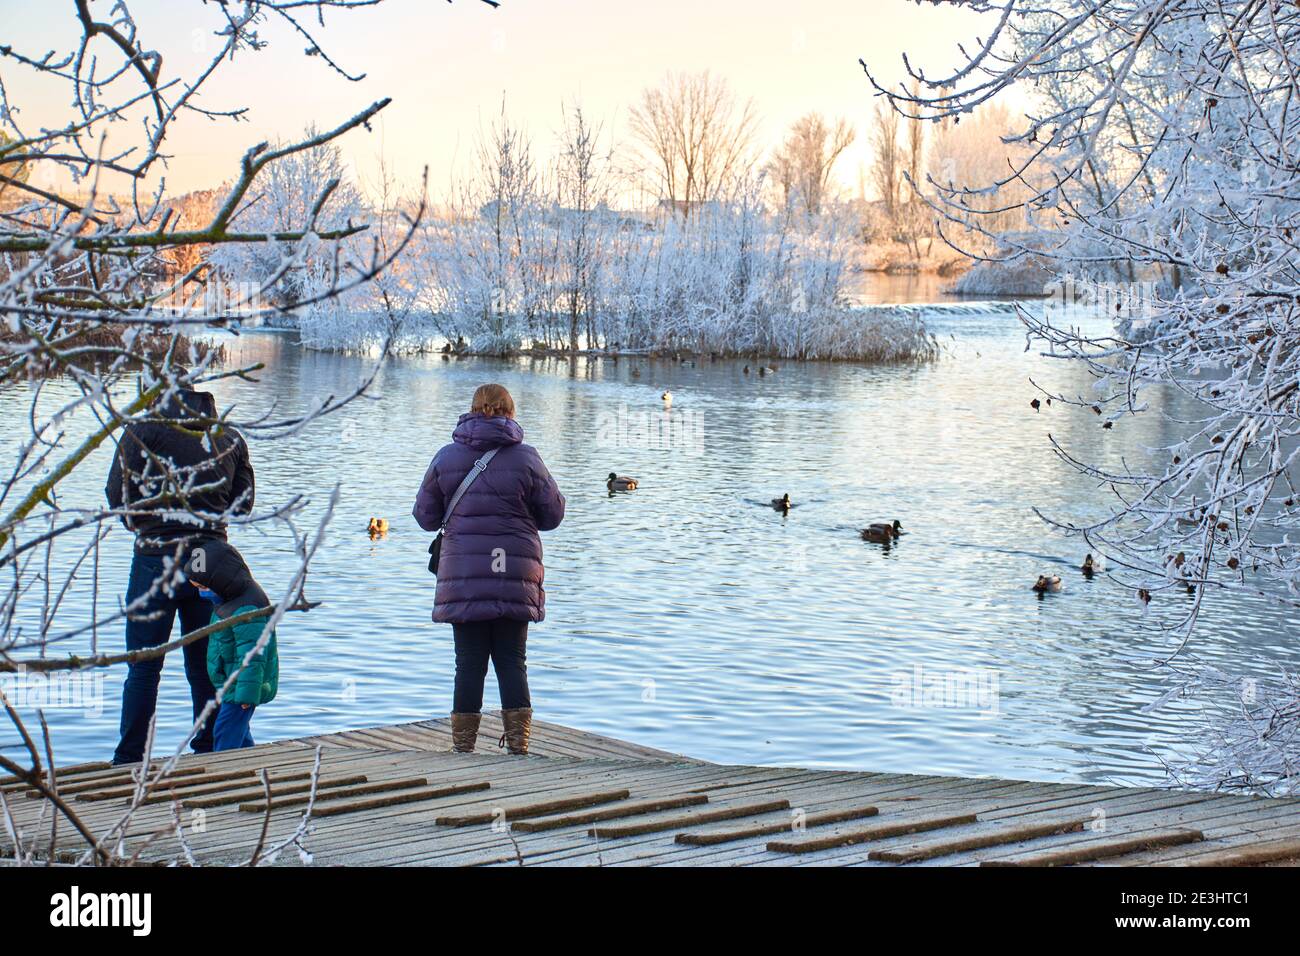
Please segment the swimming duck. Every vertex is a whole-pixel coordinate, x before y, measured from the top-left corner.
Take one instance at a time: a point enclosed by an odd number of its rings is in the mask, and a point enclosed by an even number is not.
[[[673,400],[672,394],[670,390],[666,390],[662,393],[661,398],[665,405],[671,405]]]
[[[368,527],[368,534],[373,538],[385,536],[389,530],[389,522],[387,519],[370,517]]]
[[[1040,575],[1034,585],[1033,590],[1038,593],[1053,593],[1060,592],[1063,587],[1063,582],[1059,575]]]
[[[791,507],[790,494],[786,493],[780,498],[775,498],[771,500],[771,506],[776,510],[787,514]]]
[[[876,543],[891,544],[895,541],[897,534],[891,525],[878,523],[860,530],[862,540]]]
[[[864,540],[868,531],[891,540],[895,539],[901,535],[901,522],[896,519],[891,522],[880,522],[872,523],[868,528],[863,530]]]
[[[626,476],[619,476],[616,472],[611,472],[608,477],[607,482],[607,488],[612,493],[616,491],[629,491],[636,490],[638,486],[638,481],[634,478]]]
[[[743,368],[743,375],[750,375],[750,367],[747,363]]]
[[[1090,577],[1097,571],[1101,570],[1102,562],[1098,559],[1094,559],[1093,555],[1090,553],[1085,556],[1081,569],[1085,576]]]

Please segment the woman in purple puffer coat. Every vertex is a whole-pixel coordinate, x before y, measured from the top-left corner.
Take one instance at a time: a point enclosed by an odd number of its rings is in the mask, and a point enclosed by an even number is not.
[[[490,658],[498,680],[505,731],[502,741],[513,755],[527,753],[532,714],[525,664],[528,623],[544,620],[543,555],[539,532],[557,528],[564,516],[565,500],[534,447],[522,443],[523,430],[514,419],[514,402],[505,387],[491,383],[475,390],[470,412],[460,417],[451,442],[436,453],[423,479],[412,514],[424,531],[435,531],[448,520],[439,560],[433,621],[453,624],[456,668],[452,722],[453,747],[458,752],[473,752],[478,732],[487,665]],[[460,499],[450,519],[445,519],[447,505],[477,460],[494,447],[498,453]]]

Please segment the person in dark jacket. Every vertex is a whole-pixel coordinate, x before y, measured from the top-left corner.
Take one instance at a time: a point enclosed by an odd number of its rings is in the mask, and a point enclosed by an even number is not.
[[[212,607],[193,587],[177,582],[167,569],[180,563],[199,542],[225,539],[227,518],[252,511],[256,486],[246,443],[234,429],[216,424],[216,403],[212,394],[177,388],[146,419],[128,424],[118,444],[105,489],[108,504],[137,537],[127,590],[126,648],[134,651],[166,643],[178,613],[184,634],[208,625]],[[141,761],[149,728],[154,715],[163,659],[129,663],[123,692],[120,740],[113,757],[114,765]],[[215,694],[206,667],[207,641],[203,638],[183,648],[185,672],[190,686],[195,721]],[[196,733],[191,745],[197,754],[212,750],[212,727],[209,719]]]
[[[208,637],[207,672],[215,688],[223,688],[233,674],[235,682],[224,691],[213,726],[213,751],[221,751],[254,746],[250,725],[256,708],[273,700],[278,690],[279,664],[275,632],[271,632],[264,646],[258,649],[264,631],[265,619],[254,619],[217,632]],[[216,604],[210,620],[213,624],[250,611],[269,607],[270,601],[249,570],[240,552],[225,541],[210,540],[196,548],[187,563],[186,577],[192,585],[206,589],[214,595]]]
[[[529,623],[544,620],[543,555],[539,532],[555,529],[564,518],[565,500],[536,450],[523,442],[523,430],[515,420],[514,400],[503,386],[491,384],[476,389],[469,414],[461,415],[450,443],[438,451],[424,476],[412,513],[424,531],[435,531],[447,523],[438,566],[433,621],[452,624],[457,655],[452,724],[454,750],[472,753],[478,731],[487,666],[490,658],[497,677],[506,732],[502,741],[513,755],[527,753],[532,714],[526,674],[525,649]],[[446,510],[459,485],[485,452],[498,448],[498,452],[447,516]]]

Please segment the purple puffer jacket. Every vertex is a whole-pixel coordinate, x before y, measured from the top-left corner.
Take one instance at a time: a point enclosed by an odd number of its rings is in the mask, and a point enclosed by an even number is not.
[[[544,620],[543,555],[539,532],[556,528],[564,517],[565,500],[534,447],[522,443],[523,430],[513,419],[462,414],[453,433],[453,442],[438,451],[424,476],[412,514],[424,531],[436,531],[443,521],[446,507],[459,485],[481,454],[497,446],[501,450],[461,498],[450,520],[440,554],[433,615],[434,622],[464,623],[501,618],[539,622]]]

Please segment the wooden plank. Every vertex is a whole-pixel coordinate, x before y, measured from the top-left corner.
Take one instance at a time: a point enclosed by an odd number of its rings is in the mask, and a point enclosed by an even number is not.
[[[977,821],[977,814],[950,814],[941,816],[921,817],[887,822],[855,830],[844,831],[836,834],[799,841],[773,841],[766,845],[767,850],[780,853],[802,853],[853,845],[873,840],[973,823]]]
[[[201,786],[213,783],[256,778],[256,772],[251,769],[194,775],[177,778],[171,775],[155,783],[151,780],[146,782],[145,789],[153,791],[166,790],[175,790]],[[76,796],[77,801],[96,802],[133,796],[139,787],[134,784],[127,786],[114,787],[83,792]]]
[[[367,846],[356,856],[348,855],[347,862],[360,865],[371,865],[383,863],[453,865],[511,850],[509,846],[502,850],[503,837],[481,829],[481,840],[476,843],[430,836],[404,840],[400,845]],[[523,844],[530,861],[541,859],[548,863],[599,863],[643,852],[648,841],[652,846],[673,848],[673,844],[662,836],[632,837],[599,845],[592,843],[585,831],[567,830],[534,835]],[[678,764],[617,762],[603,764],[607,768],[619,767],[617,775],[605,774],[602,778],[628,788],[641,799],[682,794],[710,779],[725,780],[734,777],[734,769],[704,764],[686,765]],[[817,772],[807,786],[806,795],[793,788],[781,792],[791,803],[808,805],[812,809],[828,808],[815,805],[826,802],[825,774]],[[828,777],[836,782],[830,789],[848,795],[854,789],[852,777],[841,774]],[[677,847],[679,854],[699,853],[697,849]],[[595,765],[584,761],[579,765],[582,770]],[[758,795],[771,798],[770,791]]]
[[[1107,830],[1124,835],[1152,830],[1195,829],[1204,832],[1208,841],[1249,833],[1253,843],[1267,838],[1252,833],[1283,824],[1288,810],[1277,801],[1262,801],[1257,798],[1186,793],[1165,795],[1180,798],[1164,802],[1153,802],[1147,797],[1127,798],[1124,790],[1117,790],[1094,804],[1106,810],[1106,828],[1063,837],[1057,847],[1070,847],[1095,841]],[[1166,847],[1137,852],[1125,861],[1125,865],[1142,865],[1148,863],[1162,863],[1169,859],[1202,852],[1202,844],[1188,844],[1183,847]],[[1005,850],[994,849],[963,860],[962,863],[977,863],[987,859],[998,859],[1008,855]],[[1055,816],[1090,812],[1094,806],[1076,806]],[[991,814],[984,819],[1008,822],[997,814]],[[1019,817],[1020,822],[1034,822],[1023,817]]]
[[[1267,842],[1259,844],[1227,848],[1193,857],[1175,865],[1194,867],[1222,867],[1253,866],[1267,863],[1300,858],[1300,839],[1293,838]]]
[[[428,809],[414,803],[409,810],[397,807],[385,815],[382,827],[375,827],[373,814],[357,814],[328,821],[331,826],[318,829],[318,838],[329,840],[333,860],[352,862],[368,860],[378,863],[395,863],[410,855],[413,835],[423,835],[426,843],[437,843]],[[383,755],[387,772],[396,767],[437,774],[440,782],[446,782],[443,777],[477,775],[482,779],[487,766],[510,767],[512,773],[492,775],[493,786],[499,781],[509,783],[516,774],[538,782],[534,785],[539,794],[552,797],[565,796],[556,788],[570,787],[569,793],[577,793],[582,784],[591,790],[592,776],[588,767],[598,776],[605,777],[602,766],[582,764],[581,771],[575,761],[513,761],[503,764],[495,758],[478,758],[449,754],[431,755],[427,754],[401,755],[396,763],[390,755]],[[487,794],[471,794],[448,800],[452,805],[439,808],[441,814],[491,809]],[[469,838],[443,831],[442,844],[447,847]],[[504,801],[515,802],[519,794],[508,790],[494,799],[497,805]],[[556,783],[559,777],[568,777],[569,784]],[[453,775],[445,767],[458,768]]]
[[[71,765],[55,768],[55,780],[95,773],[113,769],[113,765],[105,761],[98,761]],[[0,781],[0,792],[8,793],[18,790],[25,789],[30,786],[30,782],[11,774],[6,774]],[[37,775],[39,779],[45,780],[49,774],[48,769],[44,769]]]
[[[1205,824],[1194,820],[1177,821],[1174,825],[1183,825],[1201,829],[1206,836],[1205,842],[1135,854],[1125,858],[1124,866],[1187,866],[1193,858],[1230,849],[1267,844],[1300,837],[1300,816],[1294,807],[1263,807],[1243,819],[1226,826],[1221,825],[1222,821],[1211,821]]]
[[[796,820],[791,819],[746,827],[691,833],[678,833],[674,841],[679,844],[698,846],[709,846],[757,836],[761,836],[795,830]],[[806,814],[802,821],[803,826],[815,826],[875,816],[880,812],[874,804]]]
[[[326,817],[411,803],[433,800],[474,791],[487,790],[490,785],[487,781],[475,783],[397,791],[355,801],[337,802],[328,802],[313,808],[313,818]],[[272,808],[283,805],[272,804]]]
[[[1008,858],[982,861],[981,866],[1007,867],[1016,866],[1050,866],[1067,865],[1103,859],[1158,847],[1175,846],[1204,840],[1203,832],[1197,830],[1185,829],[1111,837],[1060,849],[1026,853]]]
[[[192,797],[204,797],[213,795],[230,793],[232,784],[237,787],[244,788],[249,778],[241,776],[237,780],[172,788],[158,788],[164,791],[152,793],[141,801],[141,805],[149,805],[161,803],[167,803]],[[311,771],[297,771],[287,773],[279,772],[269,777],[270,784],[273,788],[278,784],[310,780]],[[255,775],[254,779],[260,788],[261,782]]]
[[[440,816],[434,822],[440,826],[459,827],[491,823],[498,820],[513,820],[547,815],[626,799],[631,795],[627,789],[588,793],[570,797],[536,803],[496,807],[489,811],[476,813]]]
[[[429,786],[426,777],[412,777],[345,786],[340,788],[317,794],[316,802],[410,789]],[[313,801],[309,790],[295,795],[284,795],[281,800],[273,793],[271,804],[273,809],[291,806],[301,806]],[[242,812],[263,813],[267,808],[264,798],[261,802],[254,801],[240,804],[239,808]],[[476,785],[473,789],[485,789]],[[263,798],[265,794],[254,794]]]
[[[903,847],[871,850],[868,859],[896,863],[909,863],[946,856],[965,851],[994,846],[1006,845],[1063,833],[1081,831],[1090,819],[1075,819],[995,827],[988,830],[962,837],[914,843]]]
[[[97,775],[89,779],[79,779],[65,786],[59,785],[59,795],[63,797],[96,790],[105,787],[117,787],[135,784],[136,780],[129,772],[106,774],[101,777]],[[205,773],[205,767],[176,768],[167,775],[168,779],[191,777]],[[40,799],[44,796],[33,789],[28,793],[28,797]],[[151,768],[151,776],[159,768]]]
[[[598,778],[605,785],[619,786],[644,799],[686,794],[689,787],[710,778],[720,778],[729,771],[706,764],[681,764],[617,761],[572,761],[550,758],[544,760],[507,762],[500,773],[493,775],[494,787],[499,782],[504,790],[496,801],[522,802],[520,788],[525,786],[537,799],[561,797]],[[341,841],[331,843],[336,855],[331,858],[356,865],[398,864],[453,865],[478,857],[481,852],[499,852],[506,837],[485,827],[466,830],[423,830],[424,820],[418,820],[410,828],[392,827],[380,838],[361,827]],[[547,839],[546,846],[577,841],[587,844],[585,833],[569,832]],[[472,807],[464,807],[467,813],[489,808],[481,799]],[[477,766],[496,764],[495,757],[470,762]],[[544,838],[540,835],[529,839],[530,852]]]
[[[591,828],[588,832],[589,836],[605,839],[613,839],[659,832],[706,823],[740,818],[791,808],[788,799],[770,799],[770,800],[738,804],[716,808],[696,813],[648,820],[624,825]]]
[[[708,796],[704,794],[689,794],[674,797],[623,802],[616,805],[600,809],[555,816],[521,820],[512,827],[522,832],[537,832],[625,817],[704,804],[708,802]]]
[[[594,849],[591,842],[570,830],[540,844],[531,839],[525,844],[530,862],[541,859],[549,863],[593,863],[613,865],[611,861],[655,857],[658,862],[683,862],[708,853],[708,849],[679,846],[654,834],[611,842]],[[754,775],[744,789],[748,798],[772,798],[772,786],[762,783],[768,772],[761,768],[740,768],[709,765],[675,765],[623,764],[627,769],[616,778],[604,777],[627,787],[640,798],[689,792],[710,782],[719,783],[734,781],[738,774]],[[376,845],[373,839],[356,852],[345,857],[346,862],[360,865],[430,863],[450,865],[502,852],[502,837],[485,835],[478,846],[457,841],[417,838]],[[881,775],[817,771],[798,771],[799,785],[782,784],[778,791],[794,807],[807,807],[809,811],[834,808],[833,804],[863,804],[864,781],[877,782]],[[564,776],[582,773],[589,778],[599,766],[601,774],[619,764],[583,761],[566,765]],[[632,783],[632,774],[650,783]],[[919,778],[907,777],[907,783],[913,787]],[[551,761],[532,761],[533,765],[546,765]],[[672,781],[672,790],[659,782]],[[738,788],[727,792],[737,799]],[[728,852],[726,846],[713,852]],[[527,766],[527,761],[512,766]],[[766,854],[760,845],[756,851]]]
[[[703,763],[693,758],[627,741],[544,721],[533,720],[530,752],[540,755],[559,755],[588,759],[608,759],[641,761]],[[502,730],[499,714],[488,712],[483,715],[483,722],[480,727],[480,746],[494,750]],[[402,726],[417,728],[423,733],[440,735],[443,748],[450,748],[450,718],[441,718]]]
[[[182,800],[182,806],[187,809],[207,809],[239,803],[265,796],[265,787],[259,787],[224,792],[209,796],[187,797]],[[369,778],[365,775],[356,775],[328,778],[320,778],[317,783],[317,790],[324,790],[366,783]],[[272,786],[272,801],[284,796],[310,792],[312,785],[309,772],[304,781],[280,787]]]
[[[886,857],[929,848],[925,859],[961,864],[1015,860],[1033,849],[1077,852],[1107,838],[1195,829],[1205,840],[1102,858],[1121,863],[1240,865],[1295,859],[1300,826],[1295,803],[1143,788],[1116,788],[935,776],[710,765],[642,754],[635,745],[554,725],[534,725],[534,753],[548,755],[519,761],[495,754],[499,717],[484,715],[482,753],[474,756],[449,754],[449,729],[430,720],[326,736],[328,778],[322,779],[316,806],[357,802],[363,797],[415,793],[419,799],[322,817],[313,833],[313,856],[324,865],[519,863],[509,835],[486,827],[438,827],[437,815],[491,818],[494,808],[525,806],[616,788],[636,797],[518,819],[518,850],[530,865],[891,865]],[[311,769],[317,745],[299,739],[214,755],[185,755],[177,769],[200,779],[171,778],[159,785],[160,803],[140,807],[124,840],[129,852],[170,821],[170,802],[248,800],[263,814],[258,769],[282,776]],[[779,798],[810,815],[870,806],[880,810],[880,818],[855,826],[881,836],[880,824],[969,813],[977,822],[965,830],[892,840],[869,854],[852,843],[791,856],[767,852],[765,838],[794,829],[789,813],[779,811],[714,826],[712,832],[736,838],[711,842],[702,814]],[[187,840],[200,861],[244,862],[259,838],[263,819],[239,811]],[[138,765],[61,776],[59,783],[86,792],[123,787],[133,794]],[[989,842],[991,834],[1025,836],[1026,830],[1090,817],[1094,809],[1105,810],[1110,832],[1072,831],[1030,842]],[[122,806],[91,801],[77,806],[91,831],[105,832],[119,824]],[[20,800],[11,809],[18,827],[28,833],[48,824],[45,803]],[[308,783],[278,783],[271,807],[306,805]],[[143,851],[146,862],[178,859],[180,843],[172,836],[158,838]],[[477,789],[431,803],[429,779],[441,786],[489,783],[494,796]],[[588,831],[652,823],[647,833],[593,842]],[[269,819],[268,840],[290,836],[298,816],[288,811]],[[71,828],[60,827],[56,853],[83,853]],[[417,782],[366,794],[345,791],[372,786],[391,787],[398,776]],[[227,785],[209,775],[234,771],[246,774]],[[671,817],[687,819],[673,834],[659,828]],[[826,825],[817,835],[841,837],[846,827]],[[368,777],[365,783],[328,786],[337,780]],[[707,804],[668,805],[681,798],[698,798]]]

